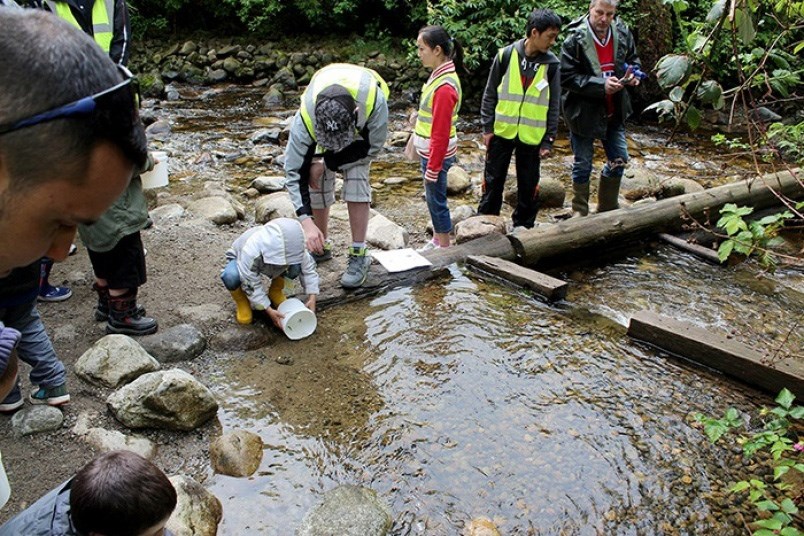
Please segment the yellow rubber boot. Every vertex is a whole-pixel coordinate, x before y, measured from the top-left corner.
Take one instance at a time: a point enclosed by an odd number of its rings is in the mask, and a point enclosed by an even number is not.
[[[268,295],[269,298],[273,307],[276,308],[287,299],[284,293],[285,283],[285,277],[279,276],[273,279],[269,288]]]
[[[239,288],[230,292],[236,304],[236,318],[238,323],[244,325],[251,324],[253,319],[251,305],[246,295],[242,289]]]

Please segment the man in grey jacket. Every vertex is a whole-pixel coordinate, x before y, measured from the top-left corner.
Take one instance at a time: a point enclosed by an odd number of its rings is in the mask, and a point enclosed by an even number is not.
[[[307,248],[319,263],[332,258],[331,247],[327,239],[329,211],[335,200],[335,173],[340,172],[344,179],[342,196],[347,203],[352,243],[348,250],[348,265],[340,281],[343,288],[357,288],[365,282],[371,262],[366,246],[366,240],[371,198],[369,175],[370,164],[382,148],[386,140],[388,115],[387,100],[389,93],[386,82],[373,70],[350,64],[331,64],[317,71],[301,98],[301,106],[293,119],[285,155],[286,186],[304,230]]]
[[[624,122],[633,113],[627,88],[639,85],[641,68],[633,37],[625,24],[615,17],[618,0],[591,0],[589,13],[568,25],[569,33],[562,47],[561,64],[562,103],[565,120],[570,131],[570,139],[574,156],[572,176],[574,194],[572,204],[574,217],[588,215],[589,186],[595,139],[601,139],[608,159],[602,170],[598,192],[598,213],[618,208],[618,197],[621,179],[628,159]]]
[[[553,11],[537,8],[530,14],[526,27],[526,37],[500,50],[494,59],[481,104],[481,117],[484,131],[483,140],[487,149],[482,197],[478,209],[479,214],[500,215],[504,185],[512,155],[516,151],[517,205],[512,215],[514,227],[533,228],[538,209],[538,186],[540,178],[540,160],[550,155],[557,131],[560,102],[559,60],[550,51],[560,30],[561,20]]]

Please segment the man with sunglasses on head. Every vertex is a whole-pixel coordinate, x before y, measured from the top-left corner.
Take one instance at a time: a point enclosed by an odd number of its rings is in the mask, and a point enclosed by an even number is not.
[[[107,322],[106,329],[107,333],[136,336],[154,333],[159,328],[155,318],[145,316],[145,309],[137,303],[138,289],[147,281],[145,255],[140,233],[147,225],[148,219],[147,201],[144,196],[141,181],[137,174],[132,180],[128,188],[103,217],[91,225],[79,225],[78,232],[87,249],[96,280],[92,288],[98,293],[98,301],[94,313],[95,320]],[[93,38],[99,47],[118,65],[125,66],[129,58],[129,43],[130,27],[127,7],[124,0],[73,0],[63,1],[43,0],[40,5],[83,31]],[[153,161],[149,159],[148,165],[140,171],[145,171],[153,167]]]
[[[97,221],[126,188],[136,170],[146,164],[147,156],[145,136],[129,82],[92,40],[54,17],[37,11],[0,8],[0,179],[0,331],[0,370],[14,369],[15,363],[13,328],[21,333],[20,358],[35,361],[31,375],[36,386],[31,402],[51,404],[50,394],[56,390],[55,404],[62,403],[70,397],[60,390],[63,366],[55,365],[45,349],[52,348],[34,308],[35,292],[28,304],[19,296],[30,291],[20,274],[28,273],[38,281],[38,270],[29,270],[43,255],[58,261],[66,259],[78,225]]]

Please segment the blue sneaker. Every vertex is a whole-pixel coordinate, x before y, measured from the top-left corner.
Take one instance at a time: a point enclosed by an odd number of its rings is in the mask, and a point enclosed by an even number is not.
[[[0,404],[0,413],[7,414],[13,414],[23,406],[23,401],[21,392],[18,383],[14,388]]]
[[[38,301],[43,302],[60,302],[69,299],[72,295],[72,290],[68,287],[46,285],[39,289]]]

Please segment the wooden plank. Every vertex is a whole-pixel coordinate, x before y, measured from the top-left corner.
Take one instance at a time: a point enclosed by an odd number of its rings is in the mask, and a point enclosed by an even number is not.
[[[666,233],[659,233],[658,235],[661,240],[677,248],[690,253],[712,264],[721,265],[717,252],[709,248],[688,241],[682,238]]]
[[[544,297],[549,301],[555,301],[566,297],[568,283],[561,280],[521,266],[509,261],[483,255],[479,256],[468,256],[465,263],[469,266],[502,278],[523,287],[527,288]]]
[[[804,397],[804,364],[798,361],[788,360],[776,364],[772,367],[766,364],[762,354],[753,349],[726,336],[703,329],[694,325],[648,311],[641,311],[631,318],[628,329],[628,335],[634,338],[648,343],[668,352],[717,370],[748,384],[765,390],[775,396],[781,389],[787,387],[798,398]]]

